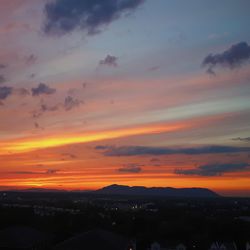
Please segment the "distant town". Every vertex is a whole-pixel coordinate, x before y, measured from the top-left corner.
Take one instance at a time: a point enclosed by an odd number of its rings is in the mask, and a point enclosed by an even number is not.
[[[10,191],[0,192],[0,249],[44,249],[93,250],[97,249],[126,250],[187,250],[191,249],[204,250],[250,250],[250,198],[231,198],[214,195],[209,197],[182,197],[145,195],[107,194],[103,192],[65,192],[29,190],[30,191]],[[108,190],[115,188],[122,188],[117,186],[110,186]]]

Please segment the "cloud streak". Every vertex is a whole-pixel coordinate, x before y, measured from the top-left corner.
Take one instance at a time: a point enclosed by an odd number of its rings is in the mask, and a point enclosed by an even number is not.
[[[144,165],[137,164],[131,163],[133,164],[127,164],[122,167],[118,169],[118,172],[123,173],[140,173],[142,170],[141,166],[142,166]]]
[[[245,170],[250,167],[249,163],[225,163],[219,164],[221,163],[214,163],[216,164],[211,164],[199,166],[198,168],[190,169],[179,169],[175,170],[176,175],[177,174],[184,175],[189,175],[208,176],[220,176],[224,174],[224,173],[235,172]]]
[[[250,152],[250,148],[248,147],[244,147],[222,146],[205,146],[201,147],[185,148],[178,148],[156,147],[134,146],[123,146],[119,147],[111,146],[96,146],[95,149],[100,150],[104,150],[103,154],[106,156],[129,156],[152,155],[165,155],[182,154],[191,155],[210,154],[233,153],[246,152]]]
[[[102,30],[103,26],[107,26],[108,25],[115,20],[120,18],[123,14],[128,13],[134,10],[145,1],[143,0],[80,0],[55,0],[57,1],[50,2],[46,4],[44,9],[45,17],[45,22],[43,27],[45,34],[61,36],[71,32],[78,29],[83,31],[90,35],[98,33]]]
[[[237,141],[250,142],[250,137],[238,137],[236,138],[231,139]]]

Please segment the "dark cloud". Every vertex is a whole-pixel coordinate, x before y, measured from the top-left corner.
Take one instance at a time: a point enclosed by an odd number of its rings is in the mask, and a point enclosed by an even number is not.
[[[99,65],[101,66],[106,65],[104,66],[116,67],[118,66],[117,62],[118,58],[114,56],[108,55],[107,55],[105,59],[101,60],[100,59]]]
[[[4,84],[2,83],[6,82],[6,79],[4,75],[0,75],[0,84]]]
[[[8,66],[5,64],[0,64],[0,70],[3,69],[4,69]]]
[[[118,169],[118,172],[125,173],[138,173],[142,171],[141,165],[142,166],[144,165],[138,164],[130,163],[132,164],[126,164],[122,167]]]
[[[250,61],[250,46],[245,42],[241,42],[231,46],[230,48],[221,53],[215,54],[210,54],[203,60],[202,64],[204,67],[208,67],[207,72],[211,74],[215,74],[214,69],[215,67],[220,66],[225,67],[231,69],[237,68]]]
[[[105,150],[109,148],[110,148],[110,146],[98,145],[94,148],[97,150]]]
[[[250,165],[249,163],[225,163],[219,164],[221,163],[214,163],[216,164],[211,164],[199,166],[198,168],[190,169],[181,169],[175,170],[176,175],[177,174],[184,175],[189,175],[208,176],[219,176],[225,173],[231,172],[235,172],[240,171],[247,169]]]
[[[42,108],[40,110],[43,112],[50,112],[53,111],[51,112],[56,111],[59,109],[59,105],[55,105],[49,106],[43,103],[42,103],[40,107]]]
[[[34,122],[34,126],[37,130],[38,129],[44,130],[45,129],[41,126],[40,125],[38,122]]]
[[[156,71],[160,69],[160,66],[154,66],[149,68],[146,70],[150,72]]]
[[[28,65],[34,64],[37,60],[38,59],[37,56],[36,56],[33,54],[30,55],[25,58],[25,63]]]
[[[13,174],[21,175],[25,175],[38,174],[38,172],[28,171],[18,171],[14,172],[10,172]]]
[[[48,95],[53,94],[57,91],[55,90],[57,89],[51,88],[45,84],[43,83],[41,83],[37,86],[39,87],[33,88],[32,89],[32,95],[35,96],[44,95],[42,94]]]
[[[56,169],[49,169],[44,173],[47,174],[55,174],[59,171]]]
[[[60,104],[58,104],[50,106],[46,104],[42,101],[40,104],[39,109],[32,111],[32,117],[34,118],[38,118],[44,114],[46,112],[53,112],[59,110],[60,106]]]
[[[161,162],[160,159],[156,158],[151,158],[150,160],[150,164],[153,166],[157,167],[161,166]]]
[[[235,138],[231,139],[237,141],[250,142],[250,137],[242,137],[244,138],[240,137]]]
[[[54,112],[63,109],[66,111],[68,111],[74,108],[79,106],[80,105],[84,102],[70,96],[67,96],[64,101],[64,103],[58,103],[54,105],[50,105],[46,104],[42,99],[39,106],[39,108],[31,112],[33,118],[38,118],[47,112]]]
[[[106,26],[116,19],[120,18],[123,13],[129,13],[135,9],[145,1],[143,0],[56,0],[46,4],[44,10],[45,14],[45,18],[44,30],[45,34],[61,36],[71,32],[77,29],[86,32],[89,36],[100,32],[104,25]]]
[[[12,94],[13,90],[13,89],[12,87],[2,86],[4,87],[0,87],[0,100],[4,100]]]
[[[34,127],[38,129],[39,127],[40,129],[40,126],[36,121],[34,124]]]
[[[41,174],[45,175],[50,174],[55,174],[59,171],[56,169],[49,169],[45,170],[43,172],[33,171],[23,171],[9,172],[13,174],[24,175],[34,175]]]
[[[64,101],[64,108],[67,112],[68,111],[72,109],[79,106],[79,105],[83,104],[83,101],[77,100],[79,99],[74,98],[71,96],[67,96]]]
[[[150,162],[160,162],[160,159],[156,158],[152,158],[151,160],[150,158]]]
[[[209,154],[232,153],[246,152],[250,152],[250,148],[248,147],[243,147],[223,146],[205,146],[201,147],[185,148],[177,148],[157,147],[135,146],[124,146],[120,147],[110,146],[103,146],[103,148],[100,147],[102,146],[97,146],[96,149],[102,149],[105,156],[125,156],[148,155],[160,155],[183,154],[190,155]]]

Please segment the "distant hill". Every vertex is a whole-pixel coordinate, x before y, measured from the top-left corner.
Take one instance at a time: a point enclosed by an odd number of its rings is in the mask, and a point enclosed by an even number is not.
[[[99,194],[120,195],[133,195],[144,196],[177,197],[218,197],[220,196],[216,193],[208,189],[204,188],[177,188],[165,187],[167,188],[159,187],[153,187],[149,188],[142,186],[134,186],[130,187],[130,186],[119,185],[113,184],[114,185],[107,186],[101,189],[95,191],[95,193]]]

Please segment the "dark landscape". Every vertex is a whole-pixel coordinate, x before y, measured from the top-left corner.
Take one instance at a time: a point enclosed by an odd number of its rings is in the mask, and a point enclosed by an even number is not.
[[[250,236],[250,198],[222,197],[208,190],[198,189],[182,189],[182,195],[170,195],[169,188],[165,189],[161,188],[162,193],[139,187],[130,188],[116,185],[112,185],[99,190],[90,192],[70,192],[50,190],[9,191],[0,193],[0,219],[1,223],[0,232],[0,249],[35,249],[31,247],[39,249],[96,249],[100,248],[105,249],[105,244],[111,249],[123,249],[124,245],[128,244],[127,249],[134,249],[141,250],[152,249],[154,243],[158,243],[165,249],[180,249],[175,247],[182,244],[188,249],[198,249],[202,250],[209,249],[213,243],[237,245],[237,249],[245,249]],[[122,248],[110,246],[115,242]],[[199,191],[198,196],[194,195],[193,190]]]

